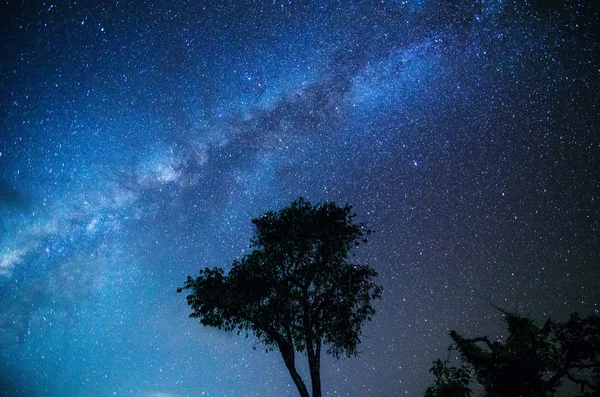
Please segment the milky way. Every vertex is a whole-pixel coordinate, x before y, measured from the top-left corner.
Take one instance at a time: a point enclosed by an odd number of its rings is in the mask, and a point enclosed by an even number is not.
[[[360,219],[376,231],[370,243],[356,251],[353,259],[374,267],[385,290],[373,322],[365,325],[359,358],[323,361],[323,391],[345,395],[421,395],[431,380],[428,370],[433,360],[446,355],[449,330],[503,338],[502,315],[492,305],[523,313],[540,322],[550,317],[560,320],[576,310],[585,316],[600,311],[599,205],[600,195],[599,10],[593,1],[406,1],[141,2],[137,1],[39,3],[11,1],[0,6],[0,304],[0,392],[7,396],[182,396],[295,395],[295,388],[278,354],[252,349],[256,341],[206,328],[189,318],[184,296],[175,293],[188,276],[207,266],[227,267],[248,250],[252,218],[283,207],[301,195],[311,202],[351,203]]]

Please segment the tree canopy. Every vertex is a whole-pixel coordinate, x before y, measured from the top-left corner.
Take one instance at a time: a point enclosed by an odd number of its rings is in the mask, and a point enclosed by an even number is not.
[[[439,359],[435,361],[433,367],[429,370],[436,377],[433,385],[427,388],[424,397],[471,397],[472,392],[469,386],[471,379],[468,366],[464,365],[458,368],[448,366],[449,359],[443,361]]]
[[[600,396],[600,318],[596,316],[580,317],[577,313],[573,313],[567,322],[555,322],[549,319],[541,328],[532,320],[526,317],[503,311],[509,334],[505,342],[492,341],[487,337],[466,338],[452,330],[450,335],[454,343],[449,349],[459,351],[463,365],[460,376],[456,376],[458,369],[446,367],[447,362],[435,361],[432,371],[436,377],[435,383],[426,390],[425,397],[458,396],[470,396],[463,387],[460,393],[444,395],[443,391],[453,387],[468,385],[469,373],[473,373],[478,383],[484,387],[486,397],[515,397],[526,396],[547,397],[554,396],[564,383],[570,382],[578,387],[581,397]]]
[[[201,324],[229,331],[251,333],[264,344],[267,351],[278,348],[301,396],[309,396],[308,389],[295,367],[295,352],[305,352],[308,358],[313,396],[321,396],[320,369],[321,348],[335,357],[357,355],[364,321],[370,321],[375,312],[373,301],[381,297],[382,288],[373,281],[378,274],[370,266],[348,263],[348,254],[351,249],[367,242],[367,236],[372,232],[363,224],[354,222],[355,215],[350,205],[338,206],[332,202],[314,205],[300,198],[278,212],[269,212],[252,221],[256,230],[250,244],[252,252],[233,262],[228,274],[221,268],[204,268],[196,278],[188,277],[182,290],[190,290],[187,301],[192,310],[190,317],[199,319]]]

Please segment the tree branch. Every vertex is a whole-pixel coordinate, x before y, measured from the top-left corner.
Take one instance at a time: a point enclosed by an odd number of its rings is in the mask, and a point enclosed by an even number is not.
[[[568,379],[575,383],[579,385],[581,385],[581,390],[582,394],[584,392],[584,388],[587,387],[591,389],[592,390],[594,390],[594,385],[590,382],[586,380],[582,379],[575,378],[574,376],[567,371],[566,375]]]
[[[468,339],[463,339],[464,343],[465,342],[473,343],[484,342],[492,352],[496,352],[496,349],[492,342],[486,337],[478,337],[474,338]]]

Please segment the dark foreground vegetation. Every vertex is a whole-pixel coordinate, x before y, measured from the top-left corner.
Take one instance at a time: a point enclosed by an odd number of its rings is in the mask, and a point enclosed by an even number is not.
[[[196,278],[189,277],[178,293],[188,289],[187,302],[192,310],[190,317],[198,318],[202,325],[239,333],[252,334],[264,345],[266,351],[278,349],[301,397],[321,397],[320,369],[322,350],[335,357],[356,355],[364,321],[370,321],[375,312],[372,302],[381,298],[382,288],[373,281],[378,274],[370,266],[348,263],[349,250],[366,242],[371,231],[362,224],[353,222],[355,215],[349,205],[341,207],[332,202],[314,205],[300,198],[278,212],[269,212],[252,221],[256,230],[250,244],[252,251],[231,265],[229,273],[218,267],[202,269]],[[448,359],[435,361],[431,370],[436,380],[425,392],[424,397],[472,397],[472,384],[477,383],[483,388],[485,397],[553,397],[566,381],[576,385],[579,391],[576,397],[600,397],[600,318],[596,316],[582,318],[574,313],[567,322],[548,321],[541,327],[529,318],[499,309],[504,314],[508,333],[507,340],[500,342],[484,337],[467,338],[453,331],[449,334],[453,342],[449,349]],[[311,392],[296,367],[296,352],[303,353],[308,359]],[[449,366],[452,352],[460,354],[460,367]]]
[[[486,397],[549,397],[557,395],[560,387],[569,382],[577,386],[579,393],[576,397],[600,397],[600,319],[597,315],[583,318],[574,313],[567,322],[556,322],[549,320],[541,327],[529,318],[512,313],[503,311],[509,335],[504,342],[493,341],[486,337],[466,338],[454,331],[450,333],[453,343],[449,348],[449,356],[452,351],[458,351],[462,365],[458,367],[449,366],[449,358],[435,361],[430,371],[435,375],[435,382],[426,391],[423,397],[468,397],[472,395],[471,385],[473,379],[483,387]]]

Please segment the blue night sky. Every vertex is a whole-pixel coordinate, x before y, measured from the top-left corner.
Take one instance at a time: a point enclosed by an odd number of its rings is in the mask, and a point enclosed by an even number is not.
[[[357,250],[354,260],[374,267],[385,290],[373,322],[366,324],[359,358],[323,361],[323,392],[341,395],[421,395],[432,379],[428,371],[433,360],[446,355],[449,331],[503,338],[502,316],[489,302],[542,321],[550,317],[559,321],[575,310],[586,316],[600,311],[600,114],[599,9],[595,1],[431,1],[72,1],[47,2],[7,0],[0,5],[0,392],[5,396],[283,396],[297,393],[278,353],[251,349],[256,341],[204,327],[186,316],[191,312],[177,288],[204,266],[225,267],[248,251],[252,218],[283,207],[301,195],[311,202],[352,203],[359,219],[376,231],[369,244]]]

